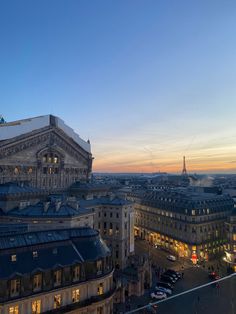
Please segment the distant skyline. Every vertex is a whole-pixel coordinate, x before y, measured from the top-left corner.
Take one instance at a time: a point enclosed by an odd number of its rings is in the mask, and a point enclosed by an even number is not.
[[[166,172],[181,173],[183,155],[186,156],[187,170],[192,173],[236,173],[236,38],[236,2],[232,0],[167,1],[141,0],[121,0],[117,2],[108,0],[91,1],[73,0],[68,1],[56,0],[32,2],[23,0],[19,1],[14,0],[0,3],[0,33],[1,37],[0,62],[0,112],[7,121],[11,121],[46,114],[53,114],[60,117],[84,139],[90,139],[94,157],[93,172]]]

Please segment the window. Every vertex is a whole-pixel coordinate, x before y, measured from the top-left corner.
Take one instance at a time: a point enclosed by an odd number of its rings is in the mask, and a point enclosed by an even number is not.
[[[102,260],[98,260],[100,261],[97,261],[96,265],[97,269],[97,275],[101,274],[102,272]]]
[[[233,241],[236,241],[236,234],[233,234]]]
[[[119,233],[119,227],[120,226],[116,225],[116,232],[115,232],[117,236]]]
[[[79,302],[80,298],[80,290],[78,289],[74,290],[72,292],[72,302],[74,303],[75,302]]]
[[[119,213],[116,213],[116,218],[119,218]]]
[[[62,302],[61,295],[59,294],[57,295],[55,295],[54,298],[54,309],[59,308],[61,306]]]
[[[110,235],[114,234],[113,233],[113,227],[112,223],[110,223],[109,234]]]
[[[80,279],[80,266],[78,265],[74,267],[73,270],[73,280],[76,281]]]
[[[32,314],[40,314],[41,312],[41,300],[36,300],[32,302]]]
[[[97,291],[98,295],[102,295],[104,293],[103,290],[103,283],[100,283],[98,286]]]
[[[38,256],[38,252],[37,251],[33,251],[32,255],[33,253],[33,258],[37,258]]]
[[[18,175],[20,171],[18,167],[15,167],[14,170],[14,174],[17,175]]]
[[[111,211],[110,213],[110,218],[112,218],[112,214],[113,215]]]
[[[13,279],[15,280],[11,280],[10,285],[10,292],[11,296],[18,296],[20,292],[20,279]]]
[[[16,262],[17,260],[17,258],[15,254],[13,255],[11,255],[11,260],[12,262]]]
[[[54,286],[58,286],[62,284],[61,283],[62,275],[61,277],[62,273],[61,270],[58,270],[54,272]]]
[[[7,313],[12,314],[19,314],[19,306],[17,305],[15,306],[13,306],[9,308],[9,312]]]
[[[33,281],[33,291],[37,291],[41,290],[42,284],[42,274],[36,274],[35,276],[34,274]]]

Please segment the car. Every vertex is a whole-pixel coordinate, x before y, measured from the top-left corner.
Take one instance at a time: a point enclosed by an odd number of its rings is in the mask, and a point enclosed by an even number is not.
[[[156,286],[159,287],[163,287],[168,289],[173,290],[173,285],[169,283],[165,282],[162,282],[160,281],[156,283]]]
[[[173,255],[168,255],[167,258],[169,261],[176,261],[177,258]]]
[[[209,272],[208,276],[209,278],[210,279],[215,280],[220,279],[220,277],[217,273],[213,271],[214,272]]]
[[[158,288],[156,285],[155,290],[155,291],[160,292],[166,293],[167,295],[171,295],[172,294],[172,290],[170,289],[159,286]]]
[[[167,282],[171,284],[174,284],[176,281],[171,278],[170,276],[166,275],[162,274],[164,275],[161,275],[161,280],[165,282]]]
[[[168,298],[166,297],[168,296],[164,293],[162,292],[152,292],[150,296],[151,296],[152,299],[156,299],[160,300]]]
[[[180,277],[173,273],[168,271],[168,270],[164,272],[164,275],[167,275],[173,278],[173,280],[174,278],[176,282]]]
[[[183,276],[180,275],[182,274],[174,270],[170,269],[169,269],[165,272],[176,275],[179,279]]]

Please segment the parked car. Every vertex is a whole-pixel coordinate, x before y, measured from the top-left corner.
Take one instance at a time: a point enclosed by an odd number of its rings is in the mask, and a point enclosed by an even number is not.
[[[155,289],[155,291],[160,292],[166,293],[167,295],[171,295],[172,294],[172,290],[170,289],[159,286],[160,287],[156,286]]]
[[[176,261],[177,258],[176,257],[172,255],[168,255],[167,258],[168,260],[172,261]]]
[[[173,285],[169,283],[165,282],[162,282],[160,281],[156,283],[157,288],[158,287],[162,287],[173,290]]]
[[[162,292],[152,292],[150,296],[151,296],[152,299],[156,299],[160,300],[168,298],[166,297],[168,296],[164,293]]]
[[[209,272],[208,276],[209,278],[210,279],[215,280],[220,279],[220,276],[216,273],[218,272]]]
[[[164,272],[163,275],[166,275],[172,278],[174,281],[175,283],[179,278],[175,275],[171,273],[165,272]]]
[[[176,270],[169,269],[165,272],[176,275],[180,280],[181,276],[182,278],[181,273],[174,271]]]
[[[165,282],[167,282],[171,284],[174,284],[176,281],[169,276],[167,275],[162,274],[161,276],[161,280]]]

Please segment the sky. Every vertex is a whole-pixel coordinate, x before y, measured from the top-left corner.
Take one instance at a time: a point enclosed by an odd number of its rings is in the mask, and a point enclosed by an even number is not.
[[[10,121],[47,114],[53,114],[60,117],[84,139],[90,139],[94,158],[93,170],[97,172],[163,172],[180,173],[182,169],[182,157],[186,156],[187,170],[192,173],[236,173],[236,0],[200,0],[196,1],[182,0],[43,0],[39,1],[9,0],[0,2],[0,112],[6,120]]]

